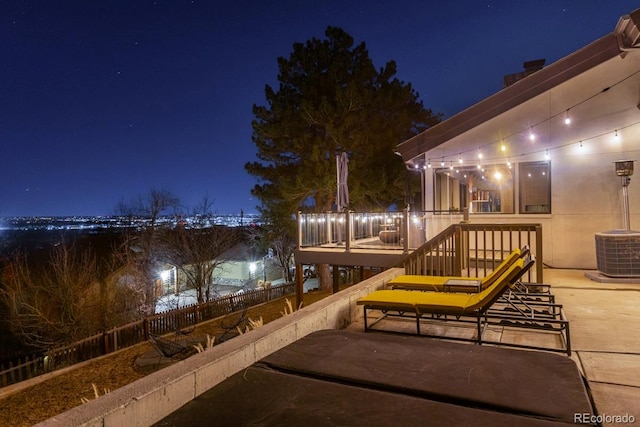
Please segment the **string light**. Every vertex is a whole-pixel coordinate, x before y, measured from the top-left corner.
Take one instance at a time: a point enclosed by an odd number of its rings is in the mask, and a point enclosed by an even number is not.
[[[453,167],[453,163],[451,160],[449,169],[451,170],[455,169]]]
[[[549,160],[550,156],[549,151],[547,148],[545,151],[545,159],[548,160]]]
[[[442,157],[441,162],[441,166],[443,167],[445,166],[444,157]]]
[[[599,91],[585,98],[566,109],[563,115],[562,111],[551,115],[542,121],[528,125],[528,136],[531,141],[536,141],[537,136],[534,129],[540,125],[548,122],[561,116],[564,116],[563,122],[567,125],[572,124],[572,118],[569,111],[601,95],[610,92],[608,91]],[[527,128],[521,129],[511,134],[500,138],[499,143],[500,150],[505,150],[506,148],[504,141],[523,134]],[[622,83],[632,76],[640,73],[639,69],[606,89],[610,89]],[[610,130],[599,134],[591,136],[583,140],[583,146],[585,141],[587,141],[610,134]],[[476,148],[479,159],[484,159],[480,149],[496,144],[496,142],[492,142]],[[538,150],[514,154],[517,156],[530,155],[543,151],[538,149]],[[550,148],[556,149],[575,144],[575,140]],[[621,129],[614,129],[614,136],[617,142],[621,138],[617,131]],[[466,151],[459,152],[458,162],[463,164],[462,156]],[[640,124],[640,121],[623,126],[625,128]],[[545,149],[545,157],[548,156],[549,149]]]
[[[428,168],[429,168],[433,167],[431,165],[430,158],[428,161]]]
[[[580,148],[583,148],[583,143],[584,142],[580,141]]]

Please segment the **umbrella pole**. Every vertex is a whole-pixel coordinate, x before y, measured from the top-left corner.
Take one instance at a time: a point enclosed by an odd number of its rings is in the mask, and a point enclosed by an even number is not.
[[[336,155],[336,182],[337,186],[336,199],[336,207],[338,212],[341,210],[340,201],[340,155]]]

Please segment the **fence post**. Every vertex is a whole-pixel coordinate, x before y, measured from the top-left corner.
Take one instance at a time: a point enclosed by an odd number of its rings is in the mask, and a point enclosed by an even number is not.
[[[35,358],[33,358],[33,361],[30,361],[28,356],[26,356],[25,361],[26,375],[26,379],[28,379],[32,377],[32,364],[34,360],[35,362]]]
[[[536,232],[536,279],[537,283],[543,283],[543,247],[542,232],[542,228],[541,224],[537,224],[535,228]]]
[[[455,226],[454,237],[454,270],[455,268],[454,276],[462,276],[462,234],[460,226]]]
[[[404,237],[403,242],[403,253],[408,255],[409,251],[409,232],[410,228],[409,221],[409,212],[407,208],[403,208],[403,227],[401,235]]]
[[[296,307],[300,307],[300,306],[303,301],[303,277],[302,264],[296,264],[295,275],[295,283],[296,303]]]
[[[302,215],[301,211],[297,211],[297,248],[299,249],[303,246],[302,227],[301,218],[302,220]]]
[[[351,248],[352,232],[351,221],[351,212],[348,208],[345,211],[346,218],[345,216],[345,250],[346,252],[350,252]]]
[[[109,352],[108,334],[107,333],[106,331],[103,331],[102,342],[103,344],[102,349],[102,353],[104,354],[108,354]]]
[[[145,341],[149,339],[150,335],[149,325],[148,318],[145,317],[143,320],[143,330]]]

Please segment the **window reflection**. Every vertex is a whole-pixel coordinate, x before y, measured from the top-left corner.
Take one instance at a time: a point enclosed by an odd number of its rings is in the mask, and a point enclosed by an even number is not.
[[[535,162],[521,163],[519,166],[519,188],[520,202],[519,209],[521,213],[551,213],[551,204],[550,163],[547,161]]]
[[[436,171],[435,194],[436,209],[445,210],[460,210],[468,205],[470,213],[514,213],[514,180],[512,168],[504,164],[499,165],[486,165],[480,168],[474,167],[458,168],[454,170],[444,169]]]

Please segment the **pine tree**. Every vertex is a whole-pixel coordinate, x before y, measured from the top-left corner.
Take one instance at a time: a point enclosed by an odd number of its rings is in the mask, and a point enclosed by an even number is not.
[[[267,85],[265,91],[267,106],[254,105],[253,140],[257,147],[259,161],[247,163],[244,168],[259,179],[251,193],[261,201],[260,211],[271,221],[290,217],[298,210],[320,212],[330,210],[335,203],[336,183],[335,156],[343,151],[349,154],[349,178],[350,210],[384,210],[394,203],[403,204],[405,184],[405,169],[401,159],[393,155],[393,149],[399,143],[437,123],[440,116],[425,108],[410,84],[406,84],[396,79],[396,64],[392,60],[379,70],[375,68],[364,43],[354,46],[354,39],[341,28],[328,27],[325,33],[326,39],[313,38],[305,43],[295,43],[289,58],[278,57],[278,90]]]

